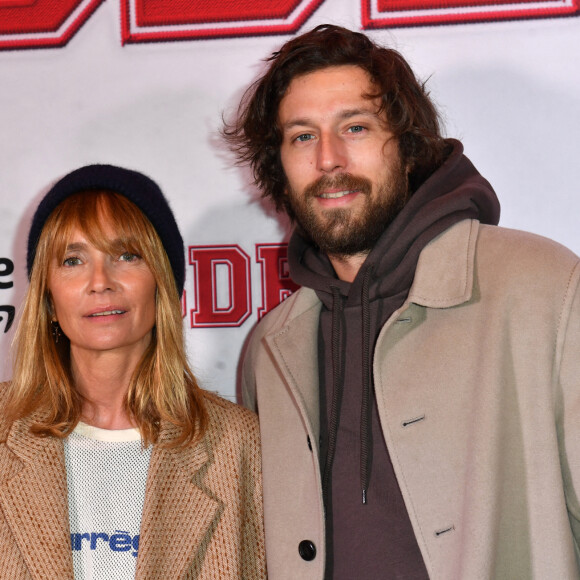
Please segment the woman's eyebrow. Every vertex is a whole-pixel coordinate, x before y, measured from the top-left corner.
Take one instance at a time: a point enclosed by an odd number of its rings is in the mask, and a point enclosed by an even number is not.
[[[86,248],[88,244],[81,242],[74,242],[66,245],[65,251],[69,252],[70,251],[80,251]]]

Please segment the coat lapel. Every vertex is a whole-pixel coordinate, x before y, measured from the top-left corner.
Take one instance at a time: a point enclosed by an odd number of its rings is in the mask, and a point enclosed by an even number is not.
[[[31,420],[23,420],[15,422],[7,438],[6,446],[14,454],[10,463],[11,475],[0,484],[0,505],[32,577],[36,580],[68,580],[73,578],[73,572],[68,515],[67,489],[63,442],[53,437],[41,438],[32,435],[29,431]]]
[[[204,439],[199,444],[169,450],[155,445],[152,455],[148,475],[145,502],[141,527],[139,552],[137,564],[136,579],[184,578],[190,570],[203,561],[203,554],[211,540],[212,533],[218,523],[223,507],[222,502],[204,485],[204,476],[211,460],[206,443]],[[161,441],[166,441],[176,435],[168,428],[162,432]]]
[[[319,415],[319,395],[318,348],[317,341],[320,310],[321,305],[313,290],[302,288],[298,296],[288,323],[280,332],[264,337],[281,372],[294,395],[305,419],[312,431],[315,442],[319,439],[320,422]]]
[[[312,430],[317,442],[319,434],[319,397],[318,350],[317,343],[320,303],[313,289],[302,288],[289,300],[296,299],[287,315],[287,321],[280,331],[265,336],[265,340],[281,374],[295,397],[306,421]],[[425,247],[420,255],[415,277],[407,302],[414,302],[420,305],[439,308],[450,307],[463,303],[472,296],[473,286],[474,257],[479,223],[475,220],[464,220],[451,227]],[[447,273],[443,279],[440,274],[442,262]]]

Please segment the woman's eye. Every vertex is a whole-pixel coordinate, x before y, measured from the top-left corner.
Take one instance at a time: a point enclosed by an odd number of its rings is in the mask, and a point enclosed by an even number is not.
[[[124,252],[119,258],[120,261],[131,262],[132,262],[136,261],[140,259],[140,256],[136,254],[129,252]]]
[[[80,259],[77,257],[67,257],[63,262],[63,266],[68,267],[70,267],[78,265],[82,263]]]

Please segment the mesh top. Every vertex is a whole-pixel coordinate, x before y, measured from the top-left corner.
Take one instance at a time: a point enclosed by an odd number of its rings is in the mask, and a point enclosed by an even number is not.
[[[143,450],[139,433],[136,429],[115,431],[99,429],[80,423],[64,444],[68,491],[69,515],[75,580],[122,580],[134,578],[139,542],[139,532],[144,501],[147,475],[152,447]]]

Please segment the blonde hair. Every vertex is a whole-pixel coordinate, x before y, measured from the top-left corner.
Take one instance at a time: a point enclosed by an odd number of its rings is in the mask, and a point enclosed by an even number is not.
[[[14,361],[7,413],[13,420],[35,414],[31,431],[40,436],[66,437],[80,421],[83,398],[75,387],[70,364],[70,347],[68,339],[61,335],[57,344],[52,334],[51,321],[53,308],[47,283],[49,268],[54,259],[62,259],[74,228],[80,229],[90,243],[102,251],[112,254],[120,249],[140,255],[151,270],[156,282],[156,321],[151,342],[134,371],[125,399],[125,409],[140,430],[145,445],[158,442],[162,420],[180,428],[180,434],[169,446],[185,445],[201,437],[208,426],[204,391],[200,389],[187,361],[185,350],[180,300],[170,263],[160,238],[152,224],[135,204],[120,194],[109,191],[88,191],[73,194],[58,205],[46,221],[38,242],[30,279],[13,345]],[[116,241],[108,240],[102,226],[105,217],[117,235]]]

